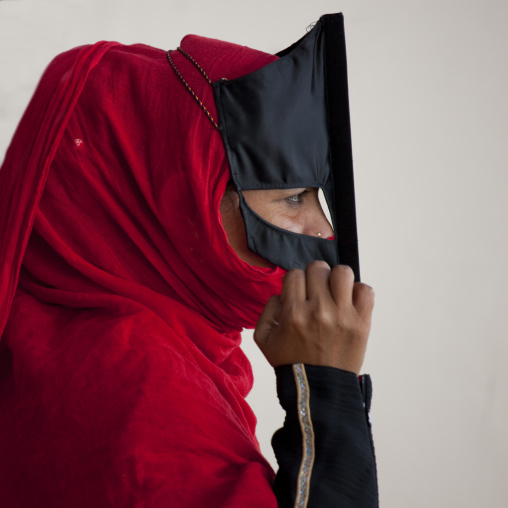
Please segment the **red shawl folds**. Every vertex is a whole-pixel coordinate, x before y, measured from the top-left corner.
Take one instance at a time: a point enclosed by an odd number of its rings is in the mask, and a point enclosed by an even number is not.
[[[260,453],[254,432],[256,419],[244,399],[252,384],[251,367],[239,347],[241,327],[253,327],[266,299],[280,291],[282,269],[256,268],[242,262],[228,245],[218,207],[230,174],[220,135],[169,66],[164,51],[141,45],[127,46],[104,42],[60,54],[49,66],[17,130],[0,174],[0,501],[6,507],[228,507],[276,507],[271,487],[273,472]],[[214,79],[239,77],[273,61],[275,57],[243,47],[189,35],[181,44]],[[216,119],[212,87],[186,58],[174,51],[175,64]]]

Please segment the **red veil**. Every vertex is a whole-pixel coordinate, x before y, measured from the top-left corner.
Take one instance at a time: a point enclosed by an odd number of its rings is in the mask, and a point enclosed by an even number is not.
[[[253,327],[266,299],[280,291],[283,270],[250,266],[239,259],[228,244],[218,207],[230,175],[221,136],[170,67],[164,51],[141,45],[127,46],[104,42],[63,53],[50,64],[17,130],[0,173],[0,500],[7,507],[194,506],[248,507],[277,506],[271,487],[273,472],[260,453],[254,432],[256,419],[244,399],[252,384],[251,367],[239,347],[241,327]],[[276,57],[239,46],[188,35],[181,43],[214,80],[241,76],[271,62]],[[184,56],[174,51],[173,60],[199,98],[216,118],[212,87]]]

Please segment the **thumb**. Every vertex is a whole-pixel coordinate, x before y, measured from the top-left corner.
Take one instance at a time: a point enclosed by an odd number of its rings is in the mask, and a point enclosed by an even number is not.
[[[280,295],[274,295],[268,300],[258,320],[254,333],[254,340],[262,352],[265,345],[268,340],[272,330],[278,325],[278,320],[282,306]]]

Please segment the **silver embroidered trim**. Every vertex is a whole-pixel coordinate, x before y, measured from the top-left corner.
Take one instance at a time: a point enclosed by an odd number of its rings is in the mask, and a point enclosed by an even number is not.
[[[303,450],[301,463],[297,481],[297,491],[295,503],[295,508],[306,508],[308,502],[310,486],[310,481],[314,460],[315,453],[314,434],[310,410],[309,398],[310,392],[304,364],[293,364],[293,371],[296,383],[297,391],[297,397],[298,413],[302,436],[302,442]]]

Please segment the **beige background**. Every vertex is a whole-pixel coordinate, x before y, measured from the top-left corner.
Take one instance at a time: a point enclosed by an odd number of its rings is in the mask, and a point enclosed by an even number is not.
[[[362,279],[375,287],[377,296],[375,319],[365,370],[373,375],[375,392],[373,416],[382,506],[392,508],[507,507],[508,442],[504,432],[508,416],[506,311],[508,240],[507,168],[508,94],[508,3],[504,0],[365,0],[361,1],[229,0],[162,1],[92,0],[43,1],[0,0],[0,160],[44,67],[55,54],[76,45],[106,38],[127,43],[142,42],[163,48],[175,48],[184,34],[195,33],[241,43],[273,53],[300,38],[307,25],[324,13],[343,11],[346,21]],[[257,382],[250,398],[259,418],[259,438],[266,455],[273,461],[269,440],[283,418],[275,397],[273,375],[246,333],[245,348],[253,362]]]

